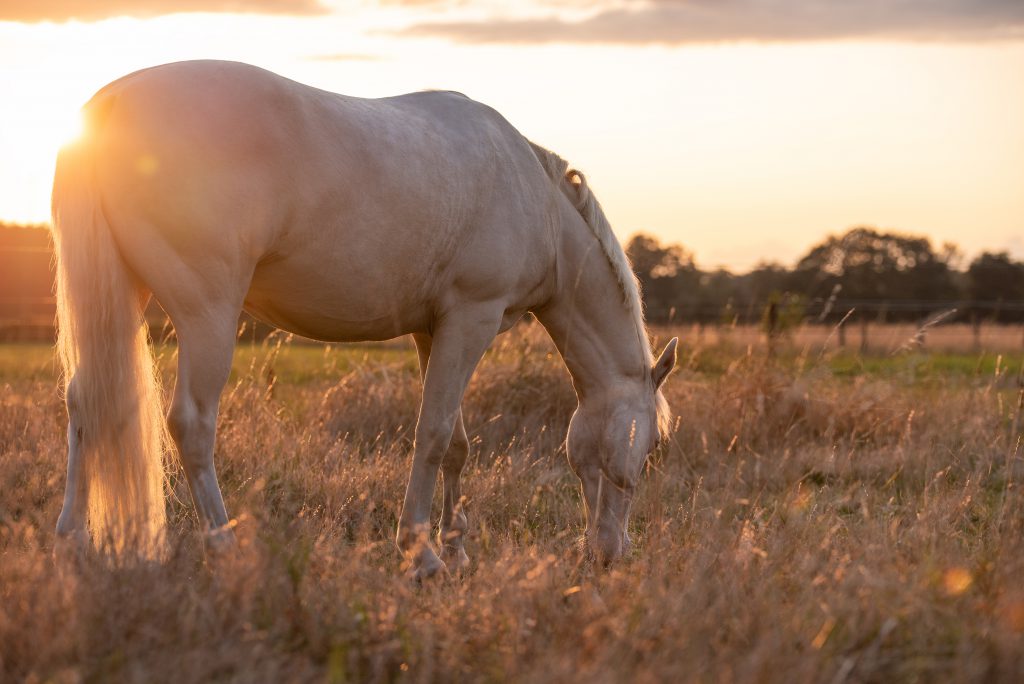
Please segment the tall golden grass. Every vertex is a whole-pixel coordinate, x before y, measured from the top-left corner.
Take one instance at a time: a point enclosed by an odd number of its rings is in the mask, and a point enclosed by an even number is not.
[[[844,341],[847,349],[875,354],[892,354],[911,346],[934,352],[949,353],[973,353],[982,352],[1024,355],[1024,327],[1020,324],[999,324],[986,322],[975,327],[968,323],[946,323],[927,327],[922,331],[922,325],[913,323],[885,323],[869,322],[866,326],[852,314],[845,324],[845,335],[841,337],[835,324],[803,323],[784,334],[790,343],[798,347],[840,349],[840,340]],[[762,326],[717,324],[704,326],[694,325],[677,326],[678,330],[690,340],[700,340],[701,344],[712,346],[725,344],[737,346],[756,345],[761,343],[763,336]]]
[[[576,541],[582,530],[580,497],[560,446],[575,397],[553,349],[533,325],[502,337],[485,359],[468,393],[464,412],[473,447],[465,478],[473,566],[468,576],[416,587],[403,579],[393,536],[407,473],[419,387],[413,352],[263,346],[243,352],[222,404],[216,455],[229,509],[238,519],[239,552],[206,566],[183,478],[172,477],[174,496],[169,505],[171,553],[163,563],[117,565],[89,556],[65,564],[51,561],[52,535],[64,482],[63,410],[49,373],[0,372],[0,681],[156,681],[641,681],[1020,681],[1024,674],[1024,472],[1019,377],[1005,369],[939,375],[863,373],[837,376],[821,353],[766,356],[758,349],[696,345],[692,335],[666,391],[678,418],[674,435],[650,463],[631,524],[636,547],[628,558],[605,572],[582,563]]]

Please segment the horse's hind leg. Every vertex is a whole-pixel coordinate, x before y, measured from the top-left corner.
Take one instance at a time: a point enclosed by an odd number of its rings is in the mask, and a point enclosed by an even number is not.
[[[80,446],[81,438],[79,409],[75,400],[75,381],[71,380],[66,393],[66,404],[69,418],[67,434],[68,446],[68,458],[66,486],[62,509],[56,527],[55,554],[60,555],[72,550],[84,549],[88,544],[87,515],[88,493]]]
[[[178,340],[178,372],[168,422],[206,538],[208,548],[212,551],[231,544],[233,536],[214,467],[214,449],[216,422],[220,395],[229,375],[235,340],[238,311],[225,306],[216,316],[207,310],[204,316],[172,318]]]
[[[468,521],[462,505],[461,484],[461,476],[469,451],[469,440],[464,426],[463,415],[460,408],[455,424],[451,440],[441,463],[443,487],[442,512],[440,522],[439,539],[442,560],[453,570],[460,571],[469,566],[469,559],[464,548],[464,536],[468,529]],[[424,334],[417,334],[413,336],[417,349],[422,380],[425,376],[431,348],[431,336]]]

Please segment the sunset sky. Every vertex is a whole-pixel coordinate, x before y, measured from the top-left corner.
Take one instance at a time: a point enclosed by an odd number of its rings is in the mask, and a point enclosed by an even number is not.
[[[249,62],[328,90],[372,97],[428,88],[456,89],[497,108],[526,136],[558,152],[586,172],[621,239],[641,230],[692,249],[701,268],[747,269],[763,258],[790,263],[827,234],[863,224],[929,235],[935,242],[954,241],[971,257],[982,249],[1007,250],[1024,259],[1024,2],[1017,0],[563,0],[552,2],[279,0],[4,0],[0,5],[0,221],[45,221],[56,149],[74,131],[78,108],[103,84],[139,68],[182,59],[217,58]]]

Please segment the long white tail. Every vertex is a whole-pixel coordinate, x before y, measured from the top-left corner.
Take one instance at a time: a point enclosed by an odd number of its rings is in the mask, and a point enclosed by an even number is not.
[[[95,188],[93,141],[87,137],[63,149],[58,158],[52,198],[53,232],[57,262],[58,348],[69,409],[79,430],[81,472],[87,485],[89,527],[95,545],[117,552],[130,551],[149,557],[160,552],[166,520],[164,455],[168,444],[160,391],[143,316],[144,291],[134,278],[117,249]]]

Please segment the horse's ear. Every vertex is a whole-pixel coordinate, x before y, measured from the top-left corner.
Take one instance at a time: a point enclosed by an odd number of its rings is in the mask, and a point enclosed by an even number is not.
[[[652,378],[656,389],[661,387],[665,379],[674,367],[676,360],[676,351],[678,343],[678,337],[673,337],[665,347],[660,356],[651,369]]]

